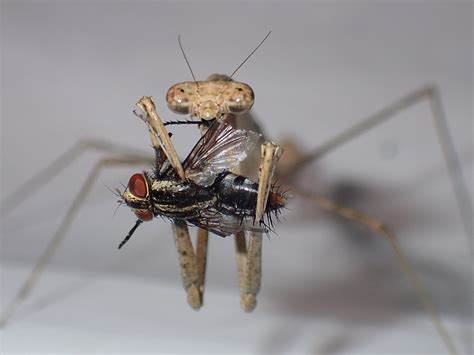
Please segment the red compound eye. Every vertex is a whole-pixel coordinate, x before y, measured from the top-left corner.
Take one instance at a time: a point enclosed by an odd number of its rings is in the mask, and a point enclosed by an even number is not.
[[[129,181],[128,186],[130,193],[139,198],[145,198],[148,194],[148,189],[147,182],[143,174],[139,174],[137,173],[132,176]]]
[[[132,211],[134,212],[137,218],[143,221],[149,221],[153,219],[153,213],[147,210],[136,210]]]

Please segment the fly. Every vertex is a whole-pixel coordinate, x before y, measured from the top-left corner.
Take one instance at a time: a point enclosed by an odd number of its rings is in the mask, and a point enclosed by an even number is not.
[[[259,184],[243,176],[231,172],[240,162],[244,160],[260,138],[260,135],[254,132],[234,128],[226,123],[215,121],[197,143],[182,164],[186,179],[180,180],[176,170],[164,159],[162,151],[156,147],[156,163],[152,173],[139,173],[132,175],[125,190],[121,195],[124,203],[130,207],[138,219],[135,225],[118,247],[121,248],[131,237],[140,224],[159,216],[202,228],[224,238],[242,231],[266,233],[273,227],[272,215],[278,218],[278,214],[285,205],[286,197],[272,185],[268,195],[264,215],[267,217],[256,221],[258,188]]]
[[[189,114],[194,121],[163,122],[157,113],[152,97],[143,97],[137,104],[144,114],[138,116],[147,123],[156,155],[155,159],[115,144],[98,140],[83,140],[5,199],[4,204],[9,211],[47,182],[82,153],[88,150],[98,150],[112,154],[95,165],[39,261],[15,297],[0,317],[0,327],[4,326],[23,300],[27,298],[50,259],[58,247],[101,171],[112,166],[155,164],[153,172],[133,175],[125,192],[119,192],[120,197],[134,210],[138,220],[124,241],[128,240],[142,222],[161,216],[171,220],[183,285],[186,291],[188,304],[194,309],[199,309],[203,304],[207,251],[208,231],[224,236],[235,233],[235,246],[239,280],[241,307],[249,313],[256,307],[262,273],[262,232],[268,231],[272,224],[268,217],[278,214],[285,204],[285,196],[274,189],[272,182],[277,162],[283,149],[271,142],[262,143],[256,207],[253,207],[256,185],[250,180],[232,173],[233,169],[249,152],[249,148],[241,149],[240,154],[231,154],[221,147],[221,155],[214,151],[219,139],[239,151],[238,146],[230,139],[224,139],[224,132],[243,137],[243,145],[253,143],[249,132],[234,130],[222,124],[226,122],[239,127],[249,124],[249,115],[244,115],[254,104],[254,94],[249,85],[231,80],[233,76],[268,37],[270,32],[230,76],[213,75],[206,81],[197,81],[183,52],[194,81],[175,84],[168,92],[167,105],[175,113]],[[280,177],[290,177],[307,164],[376,126],[385,122],[399,112],[423,100],[429,100],[435,125],[459,205],[470,249],[472,254],[470,211],[472,211],[468,190],[463,181],[458,157],[451,141],[439,91],[435,86],[429,85],[420,88],[342,132],[309,153],[296,152],[286,155],[290,163],[281,172]],[[387,240],[397,256],[415,291],[450,353],[456,353],[455,346],[439,318],[422,285],[400,248],[394,234],[380,221],[347,207],[292,186],[293,193],[311,201],[323,208],[366,226]],[[211,132],[201,139],[182,165],[165,127],[168,123],[191,123],[200,124],[203,132],[209,126]],[[197,242],[195,249],[186,226],[199,225]],[[244,165],[251,166],[248,158]],[[253,121],[252,126],[259,126]]]

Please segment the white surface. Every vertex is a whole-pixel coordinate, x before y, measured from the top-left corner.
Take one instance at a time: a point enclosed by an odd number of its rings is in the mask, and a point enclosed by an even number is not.
[[[189,2],[2,2],[2,135],[1,139],[2,197],[84,136],[100,137],[146,150],[150,141],[143,125],[130,112],[142,95],[153,95],[164,119],[178,119],[165,108],[164,94],[173,83],[191,79],[176,42],[180,33],[197,78],[203,79],[212,72],[230,73],[271,28],[271,38],[235,76],[253,87],[257,96],[253,111],[271,137],[293,136],[305,150],[316,146],[347,127],[429,81],[438,83],[467,180],[472,182],[472,3],[376,3],[366,2],[254,4],[228,1],[224,4]],[[116,198],[105,187],[118,188],[136,169],[110,170],[102,175],[31,300],[29,316],[26,306],[3,334],[7,350],[52,351],[57,343],[59,352],[126,351],[165,351],[318,352],[407,353],[416,351],[444,352],[387,244],[351,224],[344,224],[314,207],[293,198],[277,231],[264,246],[264,279],[257,312],[251,315],[240,313],[232,239],[211,239],[205,307],[196,314],[187,307],[179,281],[175,251],[167,222],[146,223],[121,253],[115,248],[134,223],[134,216],[123,207],[112,219]],[[335,151],[307,170],[300,182],[322,195],[331,196],[347,182],[360,194],[348,204],[387,222],[396,232],[444,318],[449,320],[460,350],[469,347],[458,325],[472,321],[471,264],[427,104],[421,102],[387,123]],[[3,305],[8,302],[40,254],[99,154],[88,153],[2,222],[2,264],[8,268],[3,282]],[[182,127],[174,137],[184,155],[197,137]],[[76,291],[77,274],[92,282]],[[35,304],[44,302],[49,306],[34,313]],[[177,338],[181,329],[187,336]]]
[[[385,325],[382,321],[379,326],[364,322],[342,322],[330,316],[308,318],[301,315],[292,315],[281,309],[271,294],[265,295],[265,301],[254,314],[245,314],[239,309],[237,294],[209,287],[205,308],[197,312],[183,306],[184,296],[183,291],[160,282],[140,281],[128,278],[102,277],[86,277],[69,273],[50,272],[44,285],[51,294],[60,293],[61,297],[52,305],[41,301],[45,295],[40,293],[36,302],[28,303],[18,315],[18,320],[2,332],[2,353],[7,354],[15,352],[34,353],[40,352],[53,353],[100,353],[183,352],[204,353],[272,353],[276,352],[295,353],[385,353],[386,349],[392,354],[444,353],[443,347],[423,315],[412,314]],[[456,319],[448,319],[447,324],[457,340],[461,338],[465,326]],[[25,270],[8,268],[4,274],[7,281],[16,280]]]

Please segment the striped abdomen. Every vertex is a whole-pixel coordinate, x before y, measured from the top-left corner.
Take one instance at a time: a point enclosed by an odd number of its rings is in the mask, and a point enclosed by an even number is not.
[[[258,191],[258,183],[239,175],[227,172],[222,174],[216,181],[214,185],[217,196],[217,208],[221,213],[245,217],[255,216]],[[269,192],[265,213],[267,213],[279,210],[284,206],[286,199],[283,195],[273,191]]]

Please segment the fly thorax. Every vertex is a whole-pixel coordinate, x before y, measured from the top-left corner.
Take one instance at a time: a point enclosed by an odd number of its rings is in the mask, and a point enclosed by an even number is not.
[[[184,188],[182,184],[176,181],[170,180],[154,180],[152,184],[152,192],[155,197],[158,193],[158,195],[162,195],[171,194],[178,192]]]
[[[152,193],[153,201],[155,205],[168,205],[181,204],[184,199],[192,198],[191,187],[188,183],[183,183],[179,181],[171,180],[154,180],[152,184]]]

